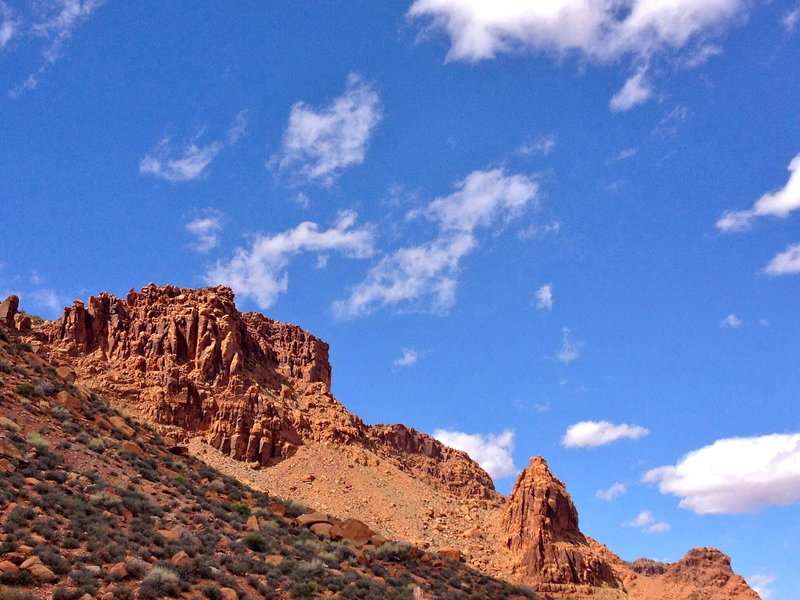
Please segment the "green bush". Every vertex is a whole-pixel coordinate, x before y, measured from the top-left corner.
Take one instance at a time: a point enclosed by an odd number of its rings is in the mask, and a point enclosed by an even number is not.
[[[18,384],[16,388],[17,392],[21,395],[27,398],[32,397],[35,393],[35,386],[28,382],[23,382],[25,383]]]
[[[251,510],[249,506],[242,502],[234,502],[232,505],[232,509],[239,514],[244,516],[248,516],[251,514]]]
[[[27,435],[26,440],[29,445],[34,448],[38,450],[49,449],[50,443],[37,432],[32,432]]]
[[[255,533],[250,533],[244,536],[242,540],[246,547],[251,550],[257,552],[264,552],[269,549],[270,545],[266,538],[260,534],[253,532]]]

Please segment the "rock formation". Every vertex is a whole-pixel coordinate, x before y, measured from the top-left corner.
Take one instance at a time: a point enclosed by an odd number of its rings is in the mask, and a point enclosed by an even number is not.
[[[15,316],[17,312],[19,304],[19,298],[15,295],[9,295],[0,305],[0,326],[7,327],[13,329],[15,328]]]
[[[431,479],[438,487],[477,498],[496,499],[491,478],[462,452],[446,447],[431,437],[401,425],[368,427],[330,395],[331,367],[328,361],[328,344],[296,326],[275,321],[259,313],[239,313],[234,303],[234,293],[228,288],[185,289],[150,284],[139,292],[130,291],[125,300],[104,292],[88,299],[88,306],[77,299],[46,332],[53,353],[69,357],[81,377],[106,390],[123,405],[157,423],[175,427],[188,434],[199,435],[213,447],[237,460],[270,466],[293,455],[301,445],[314,442],[350,448],[362,448],[408,472]]]
[[[592,588],[600,586],[620,589],[621,583],[609,564],[596,553],[578,527],[578,513],[562,482],[553,476],[543,458],[534,456],[527,468],[521,473],[503,509],[502,528],[507,537],[505,543],[512,557],[507,569],[520,579],[533,584],[535,588],[544,592],[571,593],[590,593]]]
[[[280,323],[257,313],[239,313],[229,288],[184,289],[152,284],[122,299],[106,293],[73,303],[55,323],[35,323],[29,338],[77,384],[102,391],[116,406],[159,425],[176,453],[190,452],[242,481],[273,494],[297,500],[343,519],[358,519],[363,526],[358,533],[408,540],[426,547],[437,548],[491,574],[529,585],[547,598],[628,598],[639,600],[754,600],[759,597],[731,570],[729,558],[713,549],[696,549],[672,565],[643,559],[628,564],[579,530],[577,511],[563,484],[550,471],[543,458],[532,458],[507,499],[497,493],[488,474],[463,452],[451,449],[429,436],[402,425],[366,425],[332,396],[328,344],[294,325]],[[0,305],[0,324],[13,327],[18,300],[13,296]],[[335,536],[338,520],[312,522],[318,535]]]

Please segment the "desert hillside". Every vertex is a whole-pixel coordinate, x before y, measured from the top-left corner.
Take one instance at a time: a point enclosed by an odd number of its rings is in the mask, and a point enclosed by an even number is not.
[[[51,423],[55,408],[69,422],[93,423],[100,393],[110,404],[101,410],[123,412],[129,431],[118,442],[134,444],[147,455],[154,452],[168,460],[166,471],[191,486],[195,471],[216,469],[271,520],[267,493],[324,513],[306,523],[326,533],[356,518],[370,535],[360,540],[373,555],[387,539],[412,544],[415,560],[423,561],[424,550],[463,561],[472,569],[549,598],[631,598],[652,600],[745,600],[759,597],[731,570],[729,557],[712,548],[693,549],[682,560],[670,565],[645,560],[626,563],[601,544],[581,534],[577,512],[564,484],[550,470],[542,457],[532,458],[507,499],[494,490],[491,478],[466,454],[402,425],[367,425],[332,396],[328,344],[294,325],[282,324],[257,313],[239,313],[230,288],[185,289],[151,285],[122,299],[106,293],[75,303],[54,323],[34,320],[19,312],[13,297],[0,307],[0,319],[6,331],[5,349],[17,348],[5,387],[16,417],[27,410],[42,416],[33,432],[45,427],[57,445],[70,436],[62,432],[65,423]],[[130,468],[121,462],[132,453],[114,451],[85,454],[99,472],[129,474]],[[23,365],[39,364],[39,369],[55,369],[69,378],[54,380],[54,398]],[[174,460],[167,450],[191,454],[189,476],[170,465]],[[433,593],[435,598],[454,592],[419,584],[419,592],[406,581],[404,593]],[[26,382],[16,369],[18,366],[34,379],[28,394],[18,391]],[[456,588],[483,593],[462,581]],[[159,450],[145,450],[142,444],[161,443]],[[202,485],[208,487],[214,478],[206,474]],[[27,449],[16,435],[19,454]],[[170,509],[192,512],[179,503]],[[107,430],[119,436],[113,421]]]

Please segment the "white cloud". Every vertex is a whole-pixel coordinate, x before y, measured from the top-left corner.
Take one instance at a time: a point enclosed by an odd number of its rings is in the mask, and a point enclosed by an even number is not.
[[[140,161],[139,172],[172,182],[182,182],[194,180],[204,175],[207,168],[219,154],[225,148],[236,143],[245,134],[247,111],[240,111],[226,134],[225,140],[214,141],[201,147],[196,143],[205,131],[201,130],[189,143],[181,145],[175,145],[170,137],[165,137]]]
[[[543,285],[537,290],[535,295],[536,299],[536,307],[540,309],[545,309],[549,310],[552,309],[554,301],[553,294],[553,287],[551,283]]]
[[[800,434],[773,434],[757,437],[720,439],[710,445],[688,453],[673,466],[664,466],[648,471],[643,478],[643,482],[658,483],[660,493],[676,495],[681,499],[679,506],[700,514],[728,514],[750,512],[772,505],[788,505],[800,501]]]
[[[636,106],[645,102],[652,96],[653,92],[652,88],[647,78],[647,69],[641,68],[632,76],[627,80],[623,86],[611,99],[609,105],[610,109],[614,112],[624,112],[630,110]]]
[[[195,218],[188,222],[185,227],[186,231],[196,237],[195,241],[191,246],[194,251],[201,253],[206,253],[218,246],[220,241],[220,233],[222,229],[222,223],[224,215],[219,211],[212,209],[207,209],[202,211],[202,215]]]
[[[532,138],[527,140],[516,149],[517,153],[524,156],[541,155],[549,155],[555,148],[557,143],[555,134],[540,134]]]
[[[739,211],[726,211],[716,223],[716,227],[724,232],[748,230],[757,217],[772,216],[784,219],[788,217],[790,213],[800,208],[800,153],[793,158],[788,167],[790,174],[789,178],[785,186],[779,189],[765,194],[759,198],[751,209]]]
[[[743,321],[734,314],[732,313],[720,321],[719,326],[722,328],[731,328],[735,329],[740,327],[743,325]]]
[[[418,354],[415,350],[411,349],[403,349],[403,354],[401,357],[394,361],[394,364],[398,366],[411,366],[417,363],[418,359]]]
[[[789,33],[793,33],[796,29],[800,21],[800,2],[797,6],[790,10],[785,13],[782,18],[782,23],[785,29]]]
[[[580,351],[584,344],[584,342],[574,341],[569,328],[565,327],[562,330],[562,345],[556,354],[556,358],[563,363],[568,364],[575,360],[579,357]]]
[[[606,160],[606,163],[616,162],[621,161],[634,156],[639,152],[639,147],[631,147],[633,148],[628,148],[621,151],[616,155]]]
[[[663,138],[676,136],[680,125],[688,119],[689,111],[686,107],[677,104],[671,111],[666,114],[652,131],[651,134]]]
[[[627,56],[636,61],[648,63],[659,55],[698,55],[697,48],[709,47],[708,39],[719,36],[728,26],[738,21],[749,12],[749,0],[626,0],[603,2],[592,0],[550,0],[546,2],[521,2],[517,0],[415,0],[407,13],[410,18],[421,19],[428,23],[427,31],[445,31],[451,40],[446,60],[475,62],[494,58],[501,53],[547,53],[559,59],[568,55],[605,63]]]
[[[776,255],[764,269],[767,274],[774,275],[778,275],[800,273],[800,244],[796,244],[790,246],[783,252]]]
[[[514,449],[515,435],[514,430],[507,430],[500,434],[469,434],[451,430],[439,429],[434,432],[433,437],[446,445],[456,449],[465,451],[474,460],[494,479],[498,479],[515,475],[519,471],[514,464],[512,453]]]
[[[265,309],[270,307],[281,293],[288,289],[288,277],[286,269],[292,257],[305,252],[338,252],[349,258],[367,258],[373,254],[373,232],[370,226],[355,227],[357,215],[352,211],[341,212],[333,228],[321,231],[317,223],[304,222],[292,229],[273,235],[256,235],[248,249],[238,248],[228,262],[218,262],[205,275],[205,281],[211,285],[223,284],[231,286],[238,294],[252,298],[260,308]]]
[[[417,245],[404,247],[384,257],[370,269],[364,281],[353,288],[349,297],[334,304],[335,313],[341,318],[351,318],[367,314],[378,307],[422,303],[424,308],[433,312],[444,312],[454,304],[457,281],[461,260],[479,246],[475,231],[513,219],[535,201],[538,195],[538,184],[528,176],[507,174],[503,168],[486,171],[474,171],[456,185],[457,191],[448,196],[437,198],[425,207],[408,212],[408,219],[423,217],[437,225],[438,233],[434,239]]]
[[[4,2],[0,1],[0,49],[1,51],[16,33],[18,25],[15,18],[14,14],[11,10]]]
[[[584,421],[569,426],[561,441],[563,447],[594,447],[608,444],[623,438],[636,440],[649,434],[649,430],[641,426],[624,424],[616,425],[607,421]]]
[[[370,138],[382,118],[379,95],[375,89],[357,74],[349,74],[345,92],[326,107],[317,110],[303,102],[296,102],[292,107],[280,151],[268,160],[268,166],[282,172],[288,171],[295,179],[303,183],[314,182],[329,187],[346,167],[362,164],[364,160]]]
[[[768,588],[778,579],[774,574],[755,574],[746,578],[747,582],[760,597],[763,600],[767,600],[772,597],[774,591]]]
[[[634,520],[622,524],[625,526],[637,528],[646,533],[662,533],[667,531],[670,529],[670,525],[665,522],[658,522],[653,515],[651,511],[647,510],[640,512]]]
[[[0,28],[0,41],[7,35],[6,42],[19,30],[24,28],[24,32],[29,38],[43,40],[47,43],[42,52],[43,64],[35,71],[28,76],[26,80],[8,93],[9,97],[16,98],[27,89],[34,89],[49,65],[54,64],[63,55],[63,47],[78,27],[88,20],[97,9],[104,4],[106,0],[56,0],[48,3],[38,2],[31,20],[27,22],[6,20]],[[0,43],[0,49],[5,44]],[[2,18],[7,19],[4,13]]]
[[[615,483],[607,489],[603,490],[597,490],[595,494],[596,498],[609,502],[626,493],[627,492],[627,488],[624,484],[620,483]]]

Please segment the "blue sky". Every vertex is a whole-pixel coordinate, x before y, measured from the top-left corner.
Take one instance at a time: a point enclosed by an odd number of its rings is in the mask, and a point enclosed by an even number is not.
[[[240,308],[299,324],[331,343],[336,397],[369,422],[403,422],[468,450],[490,470],[504,493],[531,455],[544,455],[574,496],[585,531],[626,558],[678,559],[693,545],[719,546],[766,597],[790,600],[800,591],[800,440],[797,302],[800,280],[800,4],[795,0],[657,0],[518,2],[507,0],[408,0],[401,2],[232,2],[0,1],[0,207],[3,213],[0,294],[19,293],[24,308],[53,319],[65,304],[101,290],[122,294],[150,283],[233,285]]]

